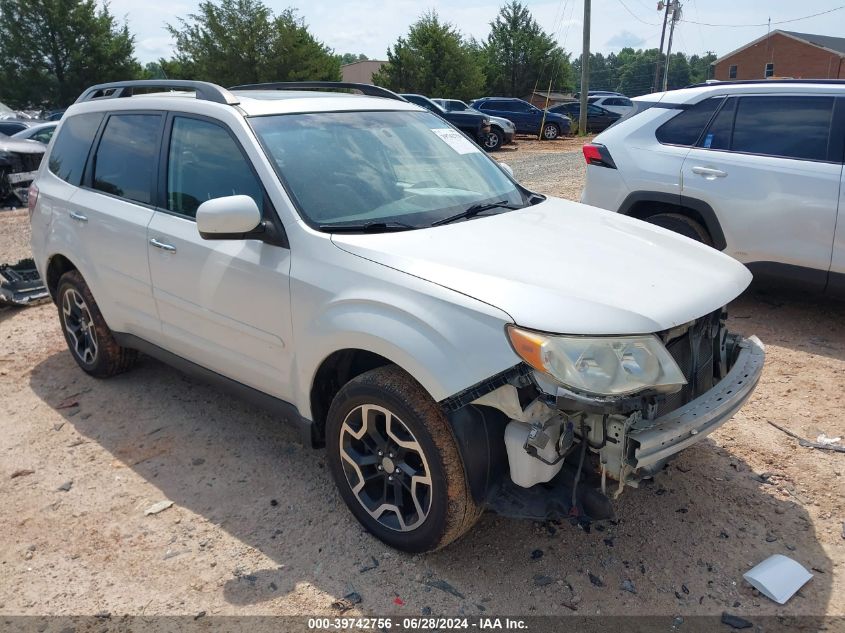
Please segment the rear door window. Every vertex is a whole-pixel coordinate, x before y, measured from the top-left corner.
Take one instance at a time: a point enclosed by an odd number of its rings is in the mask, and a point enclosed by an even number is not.
[[[722,107],[716,115],[712,123],[706,133],[699,142],[698,146],[706,149],[721,150],[730,150],[731,142],[733,131],[737,99],[732,97],[727,99]]]
[[[72,185],[79,186],[81,182],[87,159],[94,139],[104,116],[104,113],[87,113],[69,117],[63,123],[51,151],[48,162],[48,167],[53,174]]]
[[[114,114],[109,117],[97,149],[93,165],[93,189],[145,204],[151,204],[154,197],[154,176],[156,172],[162,118],[161,114]]]
[[[686,146],[691,146],[695,145],[707,125],[724,97],[715,97],[707,99],[684,110],[657,129],[656,134],[657,140],[663,144]]]
[[[809,160],[827,161],[834,97],[816,96],[760,96],[756,97],[743,97],[738,100],[731,149],[736,152]]]

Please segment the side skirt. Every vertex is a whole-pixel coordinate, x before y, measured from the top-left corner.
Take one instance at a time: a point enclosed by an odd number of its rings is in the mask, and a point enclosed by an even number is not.
[[[314,423],[301,415],[295,405],[248,386],[210,370],[159,347],[145,340],[131,334],[114,332],[114,336],[119,345],[137,350],[173,367],[178,370],[221,388],[239,398],[252,403],[283,419],[298,429],[303,443],[309,447],[316,447]]]

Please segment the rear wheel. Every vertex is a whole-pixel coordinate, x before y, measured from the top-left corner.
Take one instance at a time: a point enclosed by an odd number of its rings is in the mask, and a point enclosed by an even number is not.
[[[487,151],[496,151],[503,145],[504,135],[502,131],[496,128],[491,128],[490,132],[485,139],[484,146]]]
[[[684,215],[677,213],[663,213],[647,217],[645,221],[677,233],[694,240],[712,247],[713,241],[706,228],[698,222]]]
[[[79,272],[73,269],[61,276],[57,290],[57,303],[61,325],[68,346],[74,359],[81,368],[92,376],[103,378],[112,376],[127,370],[132,366],[137,358],[137,350],[121,347],[115,340],[99,309],[87,284]]]
[[[557,124],[553,123],[546,123],[543,128],[542,135],[543,139],[548,140],[553,140],[557,138],[560,134],[560,129]]]
[[[343,499],[355,517],[372,534],[392,547],[409,552],[431,551],[445,546],[469,530],[480,515],[480,510],[472,500],[461,458],[447,419],[438,405],[410,375],[395,366],[386,366],[366,372],[346,384],[334,398],[327,419],[326,432],[328,456],[331,472]]]

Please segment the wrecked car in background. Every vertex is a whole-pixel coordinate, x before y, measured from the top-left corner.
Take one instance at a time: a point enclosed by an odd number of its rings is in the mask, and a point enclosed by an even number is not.
[[[26,206],[28,198],[28,189],[36,174],[46,148],[44,144],[28,140],[17,140],[4,135],[0,135],[0,206]]]

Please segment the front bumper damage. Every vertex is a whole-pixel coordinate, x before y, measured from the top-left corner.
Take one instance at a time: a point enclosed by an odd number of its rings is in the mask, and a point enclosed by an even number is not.
[[[656,472],[675,454],[701,440],[731,419],[751,395],[761,376],[765,358],[764,346],[755,335],[739,342],[740,352],[733,366],[725,377],[714,388],[683,406],[653,421],[644,420],[632,427],[627,436],[629,444],[627,465],[636,472]]]
[[[715,375],[703,390],[690,392],[691,399],[674,407],[666,405],[667,398],[639,397],[600,400],[583,397],[543,381],[541,376],[531,372],[510,372],[506,385],[501,383],[471,402],[476,408],[497,408],[503,418],[508,472],[493,480],[483,501],[491,509],[503,515],[540,520],[574,518],[581,523],[613,517],[611,497],[619,496],[626,486],[637,487],[642,480],[651,478],[682,450],[703,439],[731,419],[748,399],[759,381],[765,360],[764,346],[756,336],[744,338],[726,333],[724,319],[713,316],[713,339],[717,352],[700,367],[710,367]],[[708,332],[706,322],[689,325],[688,332]],[[695,347],[705,339],[692,339]]]

